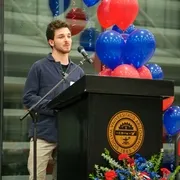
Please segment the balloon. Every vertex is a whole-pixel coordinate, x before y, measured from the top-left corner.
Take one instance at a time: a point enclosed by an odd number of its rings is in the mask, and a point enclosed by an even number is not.
[[[146,66],[143,66],[137,69],[137,70],[141,79],[152,79],[152,75],[150,71]]]
[[[133,23],[136,18],[138,14],[139,9],[138,0],[111,0],[110,7],[109,5],[111,14],[109,16],[116,21],[115,22],[115,23],[120,29],[125,30],[129,27],[129,25]]]
[[[96,40],[100,33],[99,31],[98,31],[94,28],[90,28],[86,29],[81,33],[80,38],[80,45],[83,46],[86,51],[95,51],[95,44]]]
[[[68,24],[70,25],[72,36],[76,35],[82,31],[85,27],[87,23],[87,19],[86,15],[82,9],[78,8],[74,8],[72,9],[67,13],[66,18]]]
[[[150,63],[152,64],[147,64],[145,65],[150,71],[152,75],[153,79],[158,80],[162,80],[164,76],[162,68],[158,65],[156,64]]]
[[[126,42],[125,50],[124,55],[124,59],[125,63],[129,64],[133,64],[136,68],[142,67],[143,65],[149,61],[154,54],[156,46],[156,43],[154,35],[148,30],[144,29],[137,29],[130,34]]]
[[[113,25],[114,23],[114,19],[110,16],[112,12],[110,12],[109,5],[111,0],[103,0],[99,6],[98,5],[97,12],[97,17],[99,22],[103,28],[107,28]]]
[[[49,0],[49,7],[51,11],[53,16],[57,16],[63,13],[63,12],[67,10],[70,4],[70,0],[61,0],[63,1],[55,0]],[[63,8],[62,6],[63,4]]]
[[[100,72],[99,73],[100,76],[111,76],[111,74],[112,70],[108,68],[106,68]]]
[[[178,106],[171,106],[171,107],[167,109],[164,113],[163,120],[164,125],[166,130],[169,135],[174,135],[180,132],[180,107]]]
[[[113,30],[121,34],[123,38],[125,41],[126,43],[127,38],[128,38],[130,33],[131,33],[135,30],[135,26],[132,24],[128,27],[129,28],[124,31],[122,30],[116,25],[113,26],[112,29]]]
[[[83,1],[87,7],[89,7],[93,6],[100,1],[98,0],[83,0]]]
[[[99,58],[103,64],[107,66],[108,68],[113,69],[119,65],[123,63],[122,58],[121,60],[123,50],[125,43],[121,35],[118,33],[112,30],[108,30],[106,31],[101,33],[98,37],[96,43],[96,53]]]
[[[125,31],[122,30],[116,25],[113,26],[112,29],[113,30],[120,33],[121,35],[123,33],[128,34],[132,33],[135,29],[135,27],[132,23]]]
[[[113,70],[111,74],[111,76],[115,76],[129,78],[140,78],[138,71],[132,66],[127,64],[122,64],[124,65],[120,65]]]
[[[171,97],[164,99],[163,100],[163,111],[164,111],[170,107],[174,101],[174,96],[171,96]]]

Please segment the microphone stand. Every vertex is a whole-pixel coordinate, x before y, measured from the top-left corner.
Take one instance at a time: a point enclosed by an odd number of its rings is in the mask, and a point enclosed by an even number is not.
[[[20,121],[21,121],[27,117],[29,114],[31,117],[34,125],[33,128],[33,180],[37,180],[37,127],[38,113],[33,109],[38,105],[50,94],[60,85],[68,78],[70,74],[71,74],[78,68],[82,65],[83,65],[85,61],[89,61],[87,62],[92,63],[92,60],[88,58],[83,58],[77,66],[68,74],[63,72],[63,78],[49,91],[36,103],[28,109],[27,108],[27,112],[24,115],[20,117]]]

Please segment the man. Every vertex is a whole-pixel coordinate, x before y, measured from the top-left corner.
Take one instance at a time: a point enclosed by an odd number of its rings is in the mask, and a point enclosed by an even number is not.
[[[70,53],[72,43],[71,32],[68,25],[66,23],[59,20],[55,20],[48,25],[46,32],[47,40],[52,49],[52,53],[49,54],[44,58],[35,62],[32,66],[29,72],[25,85],[24,91],[23,102],[26,108],[29,108],[33,105],[39,100],[51,89],[63,78],[64,73],[70,73],[77,65],[69,59],[69,51]],[[37,180],[46,180],[46,169],[53,152],[57,145],[57,139],[56,118],[55,114],[53,110],[48,109],[46,105],[56,96],[70,86],[74,82],[81,78],[84,74],[83,70],[79,66],[61,85],[37,106],[34,110],[38,113],[37,132]],[[32,123],[29,131],[30,143],[30,151],[28,161],[28,168],[30,175],[30,180],[33,180],[33,123]]]

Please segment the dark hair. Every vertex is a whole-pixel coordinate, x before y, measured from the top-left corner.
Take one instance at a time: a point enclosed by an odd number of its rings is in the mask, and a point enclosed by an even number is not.
[[[47,40],[52,39],[54,39],[55,30],[62,28],[68,28],[70,31],[70,28],[68,24],[67,23],[60,20],[55,20],[51,22],[50,22],[47,27],[46,32],[46,36]]]

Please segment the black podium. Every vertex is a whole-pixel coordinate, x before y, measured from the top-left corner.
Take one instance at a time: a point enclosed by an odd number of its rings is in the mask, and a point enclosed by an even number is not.
[[[75,179],[80,180],[87,180],[89,175],[93,170],[95,164],[100,164],[105,161],[102,160],[101,153],[104,152],[104,148],[108,149],[113,157],[116,159],[119,153],[124,153],[133,154],[137,152],[146,157],[148,157],[156,153],[159,153],[162,146],[162,99],[174,95],[174,85],[172,81],[149,80],[139,79],[134,79],[110,77],[103,77],[90,75],[86,75],[79,80],[51,101],[48,106],[53,109],[58,110],[57,116],[58,120],[57,126],[58,130],[58,154],[57,158],[58,164],[58,180],[64,179],[69,180]]]

